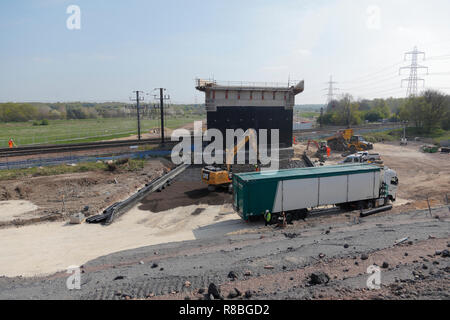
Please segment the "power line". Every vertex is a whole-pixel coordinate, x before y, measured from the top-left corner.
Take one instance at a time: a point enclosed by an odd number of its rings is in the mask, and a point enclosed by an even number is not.
[[[335,89],[334,84],[337,84],[337,82],[334,82],[332,78],[332,75],[330,75],[330,79],[328,83],[327,81],[328,87],[323,90],[328,90],[328,93],[326,94],[327,98],[327,104],[334,100],[333,99],[336,94],[335,95],[334,90],[338,90],[338,88],[336,88]]]
[[[368,94],[375,92],[378,92],[388,90],[403,90],[396,84],[393,83],[386,86],[380,86],[374,87],[370,89],[362,90],[357,91],[356,93],[361,95]]]
[[[134,91],[132,92],[136,94],[136,98],[130,98],[131,101],[136,101],[137,116],[138,134],[138,139],[140,142],[141,138],[141,133],[140,116],[140,106],[139,102],[144,100],[144,97],[139,95],[142,93],[145,93],[141,91]]]
[[[403,91],[401,88],[392,88],[388,89],[372,92],[364,94],[369,96],[372,95],[374,95],[386,93],[395,93],[399,92],[399,93]]]
[[[436,72],[434,73],[429,73],[426,75],[450,75],[450,72]]]
[[[426,87],[426,89],[431,89],[440,90],[438,89],[445,90],[449,90],[450,88],[450,87]]]
[[[165,88],[156,88],[153,90],[159,90],[159,96],[155,95],[154,94],[154,98],[160,101],[160,105],[161,123],[161,139],[163,145],[165,141],[164,122],[164,117],[165,113],[164,108],[164,100],[169,100],[170,98],[170,96],[168,95],[164,95]]]
[[[391,80],[396,79],[400,76],[399,75],[395,75],[390,77],[377,80],[371,82],[366,84],[352,87],[343,89],[344,90],[351,90],[363,88],[367,87],[371,87],[375,85],[375,86],[379,83],[386,83],[384,82]]]
[[[418,81],[422,81],[425,87],[425,80],[421,78],[418,78],[417,69],[427,69],[428,73],[428,67],[424,66],[418,65],[418,57],[423,54],[423,59],[425,59],[425,52],[418,51],[417,45],[412,51],[405,53],[405,62],[408,55],[412,56],[411,57],[411,66],[401,67],[399,70],[399,75],[403,69],[409,69],[410,73],[409,78],[401,80],[402,86],[404,81],[408,81],[407,96],[417,96],[418,92],[418,88],[417,85]]]
[[[402,60],[383,68],[377,71],[369,73],[359,77],[355,78],[352,80],[343,81],[340,83],[351,83],[362,82],[366,81],[371,80],[375,77],[379,77],[383,75],[380,75],[380,74],[393,68],[399,65],[404,61]],[[363,80],[367,78],[370,78],[366,80]]]
[[[429,57],[426,59],[427,61],[430,60],[445,60],[450,59],[450,54],[444,54],[446,55],[435,56]]]

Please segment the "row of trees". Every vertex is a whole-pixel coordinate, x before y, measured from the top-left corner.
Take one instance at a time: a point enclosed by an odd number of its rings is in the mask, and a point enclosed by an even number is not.
[[[407,100],[405,104],[400,109],[398,113],[399,120],[408,121],[413,126],[424,132],[429,133],[437,129],[450,130],[450,96],[441,93],[437,91],[429,90],[418,97],[413,97]]]
[[[355,101],[351,95],[347,94],[343,96],[340,100],[331,101],[328,105],[325,113],[319,117],[318,122],[331,125],[344,125],[348,126],[360,124],[365,121],[372,122],[376,122],[385,119],[393,122],[402,121],[407,121],[413,126],[425,132],[429,132],[439,128],[446,130],[450,130],[450,96],[434,90],[430,90],[423,92],[419,97],[365,100]]]
[[[351,95],[347,94],[338,100],[331,101],[328,105],[326,111],[318,120],[320,122],[324,124],[337,125],[358,125],[365,121],[372,122],[376,122],[383,119],[387,119],[391,117],[391,111],[385,99],[365,100],[355,101]]]
[[[136,115],[136,108],[132,106],[114,102],[108,103],[84,103],[78,102],[76,103],[56,103],[52,104],[40,103],[0,103],[0,122],[16,122],[31,121],[49,119],[53,120],[76,119],[114,118],[120,118]],[[205,108],[197,105],[168,105],[165,109],[166,115],[177,115],[182,116],[201,115],[205,113]],[[145,112],[144,107],[140,112]],[[147,110],[153,108],[151,105]],[[160,114],[156,112],[153,114]]]

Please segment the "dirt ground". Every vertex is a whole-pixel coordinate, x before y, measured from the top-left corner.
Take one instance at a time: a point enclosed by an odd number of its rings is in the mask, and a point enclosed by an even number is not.
[[[68,208],[72,205],[75,211],[80,212],[80,198],[93,206],[97,205],[97,199],[109,205],[117,201],[107,197],[125,198],[132,192],[124,185],[119,190],[111,179],[124,181],[125,177],[134,189],[137,189],[135,184],[143,178],[147,182],[156,176],[162,175],[163,170],[168,163],[163,159],[150,161],[142,172],[111,176],[108,172],[56,176],[38,180],[34,179],[31,183],[40,185],[39,192],[27,193],[28,200],[0,202],[0,206],[14,207],[14,211],[1,211],[11,224],[0,231],[0,256],[5,257],[0,262],[0,276],[30,276],[48,274],[64,270],[71,265],[81,265],[94,258],[119,251],[151,245],[198,239],[213,234],[217,235],[235,232],[247,227],[234,212],[230,204],[232,196],[225,192],[210,193],[200,180],[199,167],[188,168],[172,185],[165,188],[163,192],[151,194],[139,205],[132,209],[109,226],[83,224],[79,225],[71,225],[66,221],[29,224],[19,228],[11,227],[12,219],[34,216],[42,209],[26,212],[35,208],[31,201],[37,204],[46,204],[44,192],[50,192],[47,186],[54,188],[59,183],[70,184],[75,196],[65,203]],[[81,196],[93,191],[92,186],[97,190],[104,187],[110,195],[99,191],[95,197],[85,198]],[[96,180],[95,184],[85,182],[87,178]],[[59,208],[59,203],[56,204],[55,210]]]
[[[0,208],[10,208],[6,210],[0,210],[0,227],[16,226],[51,220],[67,220],[71,214],[84,211],[87,216],[98,214],[111,205],[126,198],[151,180],[162,175],[172,164],[163,158],[147,161],[143,170],[132,172],[125,170],[120,170],[113,172],[102,171],[66,174],[53,176],[33,177],[24,177],[16,180],[0,181]],[[25,202],[30,204],[24,207]],[[85,207],[90,207],[85,211]]]
[[[188,206],[155,213],[137,208],[133,209],[109,226],[87,224],[71,225],[66,222],[53,222],[30,225],[19,228],[9,228],[0,230],[0,257],[0,276],[30,276],[48,274],[64,270],[71,265],[82,265],[92,259],[116,252],[150,245],[191,240],[205,236],[208,232],[208,228],[201,229],[219,222],[231,222],[217,227],[213,230],[217,234],[225,234],[229,232],[239,230],[240,220],[234,215],[230,206],[206,206]]]
[[[210,193],[200,181],[199,168],[190,168],[162,192],[149,195],[139,205],[108,227],[85,225],[69,226],[65,223],[54,222],[0,230],[0,240],[5,246],[0,247],[0,256],[8,257],[0,266],[0,274],[12,277],[48,274],[62,270],[71,264],[83,264],[88,278],[84,291],[75,294],[63,292],[46,293],[37,288],[42,284],[54,286],[65,274],[19,280],[0,279],[0,286],[5,288],[3,296],[15,298],[38,294],[42,297],[119,299],[124,298],[148,298],[192,299],[205,298],[198,291],[213,281],[220,285],[224,294],[238,287],[241,293],[249,291],[251,297],[259,299],[373,299],[448,298],[448,259],[436,254],[436,250],[444,250],[450,240],[448,224],[450,210],[441,207],[445,193],[450,190],[450,165],[447,154],[426,154],[419,152],[420,144],[411,144],[405,147],[394,144],[376,144],[374,152],[380,152],[386,165],[397,171],[400,181],[398,198],[393,210],[361,219],[358,212],[342,212],[334,208],[313,211],[307,221],[297,221],[283,230],[265,226],[260,222],[250,224],[243,221],[232,211],[230,195],[225,192]],[[381,291],[366,291],[364,272],[370,263],[382,264],[387,261],[386,278]],[[313,287],[308,284],[310,274],[319,271],[327,272],[331,285],[325,284]],[[27,192],[22,200],[42,207],[37,197],[31,199]],[[76,194],[81,195],[91,184],[81,183]],[[343,159],[339,154],[333,154],[328,164],[335,163]],[[239,280],[231,281],[227,275],[230,270],[238,274]],[[405,236],[409,240],[398,247],[392,244]],[[431,199],[432,215],[428,214],[427,204],[426,195]],[[295,146],[297,156],[301,155],[306,145]],[[80,200],[75,197],[73,204],[79,210]],[[48,187],[40,196],[46,197],[52,188]],[[112,280],[118,276],[124,276],[124,282]],[[42,180],[33,179],[33,185],[40,185]],[[62,202],[50,202],[56,209]],[[185,280],[193,283],[188,287],[184,286]],[[366,253],[369,259],[359,258]],[[65,177],[51,177],[59,181]],[[93,286],[94,279],[100,286]],[[90,177],[81,175],[80,180]],[[150,267],[156,264],[164,267]]]
[[[450,155],[442,153],[424,153],[420,151],[421,142],[409,142],[408,146],[400,146],[399,143],[378,143],[374,145],[374,150],[369,152],[379,153],[385,165],[396,171],[399,178],[398,198],[396,204],[396,211],[412,209],[423,209],[428,208],[427,196],[432,207],[434,206],[446,204],[446,193],[450,199]],[[326,161],[325,165],[334,165],[343,160],[340,152],[332,152],[331,157]],[[294,146],[296,156],[301,156],[306,149],[306,144],[302,143]],[[316,149],[313,145],[307,153],[314,162],[319,160],[314,156]]]
[[[374,151],[380,153],[385,164],[396,171],[399,177],[400,184],[398,191],[398,197],[414,203],[416,208],[422,209],[428,207],[426,202],[427,196],[432,201],[432,205],[444,204],[446,193],[450,198],[450,155],[442,153],[424,153],[419,151],[421,143],[409,142],[408,146],[400,146],[396,144],[375,144]]]
[[[449,299],[450,262],[448,252],[450,245],[449,212],[447,208],[432,209],[432,218],[423,211],[415,211],[392,215],[374,215],[356,221],[352,215],[341,215],[344,220],[338,222],[312,216],[306,221],[298,221],[284,229],[266,227],[262,224],[247,225],[251,230],[236,230],[243,227],[242,221],[235,220],[234,215],[226,215],[224,220],[216,221],[194,230],[195,240],[159,244],[113,253],[91,260],[81,266],[81,290],[67,290],[65,285],[68,275],[65,271],[47,276],[20,278],[0,278],[0,299],[211,299],[209,287],[213,284],[220,290],[221,298],[237,300],[266,299]],[[89,237],[86,246],[80,242],[81,249],[97,250],[112,239],[117,234],[124,243],[137,233],[144,234],[152,229],[135,228],[127,235],[121,224],[113,225],[114,233],[105,227],[96,245],[90,245],[93,237]],[[368,290],[367,283],[369,266],[379,266],[381,279],[380,290]],[[157,224],[163,232],[172,226],[175,216],[169,215],[163,223],[160,216],[148,221],[149,225]],[[187,216],[195,212],[196,205],[183,212]],[[205,218],[218,214],[205,211]],[[314,274],[321,281],[311,282]],[[175,226],[180,229],[187,219]],[[173,236],[183,233],[173,229]],[[74,245],[68,252],[77,251]],[[37,261],[23,260],[36,265]],[[407,241],[397,243],[406,236]],[[140,212],[141,216],[153,213]],[[132,219],[130,215],[122,217]]]
[[[209,192],[204,183],[200,182],[187,182],[181,181],[168,187],[164,193],[154,193],[145,198],[139,207],[142,210],[154,212],[159,212],[171,209],[171,208],[182,207],[192,205],[221,205],[232,202],[232,195],[223,190],[215,192]],[[167,192],[172,195],[169,197],[167,196]]]

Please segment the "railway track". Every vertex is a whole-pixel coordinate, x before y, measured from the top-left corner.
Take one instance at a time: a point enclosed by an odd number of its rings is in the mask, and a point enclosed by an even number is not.
[[[0,158],[12,157],[21,156],[41,154],[56,153],[87,150],[100,149],[114,148],[132,146],[136,146],[148,144],[159,144],[161,140],[158,138],[153,139],[134,140],[112,141],[97,142],[87,143],[72,144],[62,145],[47,145],[29,146],[14,148],[0,148]],[[165,142],[168,144],[173,143],[170,141]]]
[[[160,138],[151,138],[153,139],[134,140],[112,141],[107,141],[86,143],[55,145],[45,145],[27,146],[15,148],[0,148],[0,158],[34,155],[40,154],[57,153],[88,150],[114,148],[120,147],[135,146],[149,144],[160,144]],[[323,133],[334,132],[338,129],[334,128],[320,128],[301,130],[294,130],[294,135],[301,136],[319,132]],[[368,130],[386,127],[382,125],[378,125],[374,126],[367,126],[355,127],[356,130],[361,129]],[[166,141],[165,144],[174,144],[170,141]],[[396,126],[391,124],[390,126]]]

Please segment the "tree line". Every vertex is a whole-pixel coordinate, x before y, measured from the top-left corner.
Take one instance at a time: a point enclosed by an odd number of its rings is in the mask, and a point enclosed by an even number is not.
[[[14,122],[35,121],[50,120],[83,119],[110,118],[121,118],[136,115],[136,109],[134,106],[116,102],[104,103],[91,103],[75,102],[73,103],[0,103],[0,122]],[[201,115],[205,113],[205,109],[197,105],[168,105],[165,109],[166,114],[170,115],[179,116]],[[147,107],[156,109],[155,105]],[[153,112],[156,116],[159,113]]]
[[[364,122],[377,122],[383,120],[394,122],[402,121],[424,133],[429,133],[436,129],[450,130],[450,96],[435,90],[427,90],[417,97],[380,99],[355,101],[351,95],[346,94],[339,100],[332,100],[326,107],[326,111],[319,117],[318,122],[323,124],[336,125],[358,125]]]

